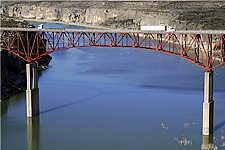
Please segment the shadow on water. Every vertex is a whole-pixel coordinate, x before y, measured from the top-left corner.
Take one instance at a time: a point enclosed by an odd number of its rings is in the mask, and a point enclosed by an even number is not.
[[[224,127],[225,125],[225,120],[221,122],[214,127],[213,131],[215,132],[220,129]]]
[[[91,100],[91,99],[99,97],[103,95],[104,94],[98,94],[94,96],[93,96],[78,100],[74,101],[70,103],[69,103],[56,107],[46,110],[45,110],[39,113],[42,114],[47,113],[53,111],[63,108],[71,106],[71,105],[86,101]]]
[[[27,120],[27,149],[30,150],[40,150],[40,118],[39,116],[36,116],[32,117],[28,117]]]
[[[189,87],[175,86],[161,85],[141,85],[143,86],[139,86],[143,88],[155,89],[164,90],[174,91],[178,92],[177,91],[189,92],[198,91],[196,92],[202,91],[202,88]]]

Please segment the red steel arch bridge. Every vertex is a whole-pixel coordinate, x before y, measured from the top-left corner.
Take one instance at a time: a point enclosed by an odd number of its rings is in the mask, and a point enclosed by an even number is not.
[[[0,37],[1,49],[9,52],[22,59],[27,62],[26,68],[27,84],[26,98],[27,100],[27,116],[30,117],[39,113],[39,93],[37,77],[36,63],[32,63],[45,56],[55,51],[78,47],[127,47],[136,48],[160,52],[180,57],[200,67],[205,70],[204,90],[203,113],[203,124],[202,131],[203,135],[210,135],[213,131],[213,107],[214,103],[213,98],[213,69],[225,64],[225,31],[209,30],[191,31],[189,30],[169,32],[152,32],[136,30],[120,30],[114,29],[110,30],[84,29],[45,29],[23,28],[1,28]]]
[[[67,29],[39,29],[41,30],[30,28],[31,29],[23,28],[1,28],[1,50],[6,50],[21,58],[29,63],[38,59],[55,51],[76,47],[124,47],[140,48],[148,50],[152,50],[177,56],[187,60],[194,64],[195,64],[207,71],[209,71],[221,65],[225,64],[225,31],[186,31],[164,32],[147,32],[131,30],[89,30]]]

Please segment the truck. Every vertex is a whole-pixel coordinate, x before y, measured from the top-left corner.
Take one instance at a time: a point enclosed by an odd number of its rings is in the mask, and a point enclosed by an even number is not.
[[[140,30],[143,31],[155,31],[168,32],[172,32],[176,30],[170,26],[164,25],[153,26],[149,25],[144,25],[140,27]]]
[[[39,29],[43,29],[43,24],[39,24],[37,28]]]

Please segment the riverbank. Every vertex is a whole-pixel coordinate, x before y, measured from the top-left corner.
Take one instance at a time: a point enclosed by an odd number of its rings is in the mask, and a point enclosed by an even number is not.
[[[225,24],[224,16],[225,10],[225,2],[150,2],[86,2],[22,2],[15,2],[3,1],[0,9],[1,17],[7,15],[9,23],[5,22],[0,27],[27,27],[28,24],[35,21],[37,22],[60,23],[60,24],[82,26],[89,28],[108,29],[116,28],[117,29],[138,29],[140,25],[151,24],[168,24],[173,26],[177,29],[216,29],[225,30]],[[8,85],[11,85],[10,81]],[[17,26],[17,22],[19,22]]]
[[[37,19],[23,19],[15,18],[16,21],[25,21],[31,23],[33,22],[46,23],[62,24],[72,26],[80,26],[92,29],[113,29],[110,27],[106,27],[98,25],[94,25],[82,23],[74,23],[70,22],[58,21],[45,20]]]
[[[59,2],[49,1],[45,2],[41,1],[31,2],[15,2],[3,1],[0,13],[16,18],[25,19],[30,19],[47,21],[62,22],[74,25],[79,25],[93,27],[97,27],[99,26],[108,28],[130,29],[135,30],[139,29],[141,25],[155,25],[166,24],[171,26],[178,30],[203,30],[201,29],[208,30],[212,29],[215,30],[225,30],[225,20],[224,16],[225,12],[225,2],[221,1],[212,2],[208,1],[182,1],[172,2],[168,1],[164,2],[159,1],[145,2],[130,2],[126,1],[122,2],[110,1],[105,2],[101,1],[90,1],[86,2],[76,1],[70,2],[63,1]]]

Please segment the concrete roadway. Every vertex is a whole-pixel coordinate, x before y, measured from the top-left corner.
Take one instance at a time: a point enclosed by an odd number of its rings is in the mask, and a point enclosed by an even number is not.
[[[1,31],[30,31],[37,32],[35,31],[50,32],[90,32],[107,33],[166,33],[189,34],[225,34],[225,30],[179,30],[171,32],[161,31],[150,31],[132,30],[125,30],[117,29],[119,30],[113,29],[112,30],[106,29],[69,29],[53,28],[49,29],[47,28],[43,29],[31,28],[1,28]]]

